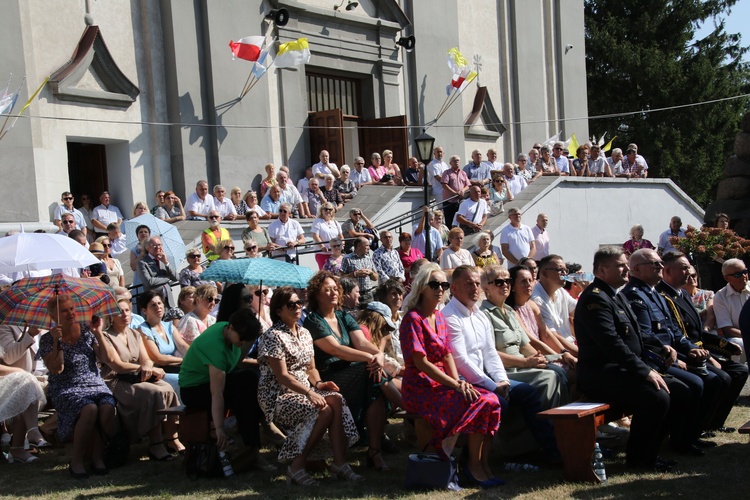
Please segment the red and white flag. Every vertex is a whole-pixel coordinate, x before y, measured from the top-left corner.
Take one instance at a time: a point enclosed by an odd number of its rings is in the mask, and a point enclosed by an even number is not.
[[[233,55],[233,59],[238,58],[244,59],[250,61],[257,61],[261,53],[261,49],[265,39],[263,36],[250,36],[239,39],[238,42],[230,41],[229,46]]]

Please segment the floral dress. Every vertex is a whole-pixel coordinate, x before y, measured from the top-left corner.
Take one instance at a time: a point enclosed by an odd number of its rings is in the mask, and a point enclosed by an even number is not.
[[[58,431],[60,438],[63,442],[72,438],[73,431],[80,412],[88,404],[116,406],[116,401],[110,390],[101,377],[94,348],[97,341],[87,326],[81,325],[80,337],[75,344],[69,344],[60,340],[59,345],[63,352],[64,368],[61,374],[49,374],[47,393],[57,411],[58,421]],[[41,336],[39,350],[36,355],[37,359],[42,359],[48,354],[52,352],[53,342],[51,334],[47,333]]]
[[[426,317],[417,309],[413,309],[405,315],[400,327],[400,340],[405,363],[402,388],[402,406],[407,412],[421,415],[433,427],[433,435],[431,443],[442,457],[447,458],[447,453],[443,446],[443,440],[457,434],[487,434],[494,435],[500,425],[500,404],[495,394],[479,387],[475,387],[481,395],[475,402],[466,401],[460,393],[435,381],[416,367],[413,358],[414,353],[420,353],[440,370],[444,372],[443,358],[451,352],[448,340],[448,332],[445,320],[440,310],[435,312],[435,330],[431,327]]]
[[[306,395],[295,392],[280,384],[268,362],[268,358],[284,360],[288,373],[304,386],[311,387],[308,378],[307,369],[314,355],[313,341],[308,330],[300,326],[295,334],[285,323],[278,322],[260,336],[258,357],[260,372],[258,388],[258,401],[268,423],[274,422],[282,428],[287,437],[279,453],[278,461],[287,462],[302,454],[319,414],[319,409],[314,406]],[[351,413],[344,400],[342,416],[344,430],[349,446],[357,442],[359,436]],[[330,446],[321,440],[312,451],[311,459],[325,458],[330,455]],[[344,398],[338,392],[311,389],[323,397],[334,396]]]
[[[648,249],[655,249],[654,245],[647,239],[642,239],[639,243],[632,238],[623,244],[623,249],[626,256],[629,256],[636,251],[643,248]]]
[[[216,322],[216,318],[209,314],[206,318],[205,323],[198,318],[193,312],[190,312],[181,319],[178,325],[178,331],[186,342],[191,343],[205,330]]]

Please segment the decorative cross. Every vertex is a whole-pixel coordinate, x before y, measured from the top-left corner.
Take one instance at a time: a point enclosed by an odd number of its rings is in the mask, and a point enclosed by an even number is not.
[[[476,53],[473,57],[473,63],[475,70],[477,74],[476,81],[477,85],[479,85],[479,75],[482,69],[482,56]]]

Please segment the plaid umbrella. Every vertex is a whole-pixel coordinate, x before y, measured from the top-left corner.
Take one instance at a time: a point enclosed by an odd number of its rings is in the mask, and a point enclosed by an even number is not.
[[[51,322],[46,306],[49,300],[59,294],[68,294],[72,297],[78,313],[87,315],[95,313],[103,316],[117,314],[119,311],[112,288],[97,279],[87,278],[75,278],[60,274],[50,276],[29,278],[22,279],[0,294],[0,321],[6,324],[15,325],[27,325],[31,327],[48,328]]]
[[[185,260],[186,248],[181,235],[176,227],[148,213],[147,213],[124,222],[125,227],[126,245],[129,249],[134,251],[138,243],[136,232],[137,227],[141,225],[145,225],[149,227],[151,236],[159,236],[162,241],[164,251],[172,267],[176,269],[181,262]]]
[[[267,286],[291,286],[297,288],[305,288],[314,272],[309,268],[288,263],[278,260],[266,258],[247,258],[245,259],[223,260],[216,260],[200,276],[202,280],[233,283],[260,284]]]

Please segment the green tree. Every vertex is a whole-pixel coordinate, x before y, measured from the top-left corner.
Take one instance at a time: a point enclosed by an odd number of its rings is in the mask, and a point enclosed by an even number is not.
[[[742,60],[749,48],[742,46],[740,35],[726,33],[722,16],[728,13],[737,0],[584,0],[589,115],[595,116],[672,107],[746,94],[750,91],[750,66]],[[748,98],[626,116],[590,120],[589,129],[597,136],[604,132],[618,136],[615,147],[623,147],[634,141],[649,163],[649,176],[670,178],[704,207],[713,200],[717,184],[727,159],[733,154],[732,147],[741,117],[748,109]],[[714,22],[714,31],[702,40],[694,40],[694,32],[704,22]]]

